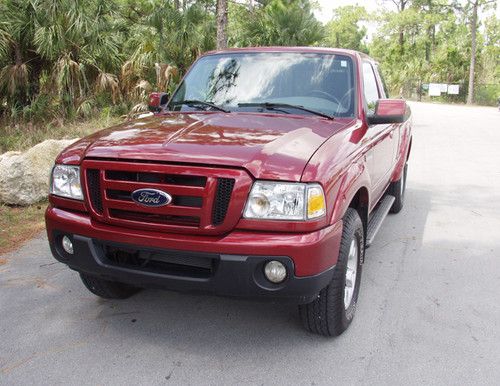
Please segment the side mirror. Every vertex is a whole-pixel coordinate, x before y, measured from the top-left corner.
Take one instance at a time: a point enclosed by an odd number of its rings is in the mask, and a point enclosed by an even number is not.
[[[388,124],[401,123],[405,122],[408,118],[410,113],[410,109],[405,100],[399,99],[381,99],[376,102],[375,110],[375,114],[368,117],[368,124]]]
[[[149,95],[149,97],[148,108],[150,112],[156,113],[161,111],[164,107],[168,101],[168,94],[163,92],[154,92]]]

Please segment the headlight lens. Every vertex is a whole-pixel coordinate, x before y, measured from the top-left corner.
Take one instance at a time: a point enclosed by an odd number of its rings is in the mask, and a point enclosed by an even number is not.
[[[50,187],[50,193],[56,195],[79,200],[83,200],[82,190],[80,180],[80,170],[78,166],[60,165],[55,165],[52,171],[52,175]]]
[[[254,184],[250,193],[244,213],[244,218],[263,219],[286,220],[304,220],[317,218],[323,216],[326,212],[325,198],[321,186],[317,184],[293,183],[287,183],[264,181],[257,181]]]

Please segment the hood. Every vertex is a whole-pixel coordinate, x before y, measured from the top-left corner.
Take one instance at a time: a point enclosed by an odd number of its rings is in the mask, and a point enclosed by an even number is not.
[[[354,119],[337,119],[333,121],[319,117],[309,116],[267,114],[254,113],[203,113],[168,113],[125,123],[96,133],[77,142],[64,151],[57,162],[77,164],[84,158],[99,158],[184,163],[245,168],[256,178],[299,181],[307,163],[317,149],[331,136],[343,128],[353,123]]]

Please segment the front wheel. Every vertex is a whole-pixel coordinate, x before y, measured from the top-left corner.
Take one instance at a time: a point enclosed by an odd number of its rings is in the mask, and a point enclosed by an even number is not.
[[[300,317],[305,328],[314,333],[326,336],[337,336],[346,330],[354,318],[360,286],[361,272],[364,253],[364,233],[362,221],[357,211],[349,207],[343,219],[343,229],[338,260],[334,270],[333,278],[329,285],[321,291],[316,299],[310,303],[299,306]]]

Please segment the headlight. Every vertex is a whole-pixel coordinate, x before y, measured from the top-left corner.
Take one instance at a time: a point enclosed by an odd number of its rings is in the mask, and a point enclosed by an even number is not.
[[[52,171],[52,175],[50,187],[50,193],[56,195],[79,200],[83,200],[83,196],[80,181],[80,170],[78,166],[60,165],[55,165]]]
[[[318,184],[292,183],[288,183],[261,181],[256,181],[253,186],[248,199],[244,213],[244,218],[261,219],[288,220],[304,220],[317,218],[323,216],[326,212],[326,206],[325,199],[322,187]]]

